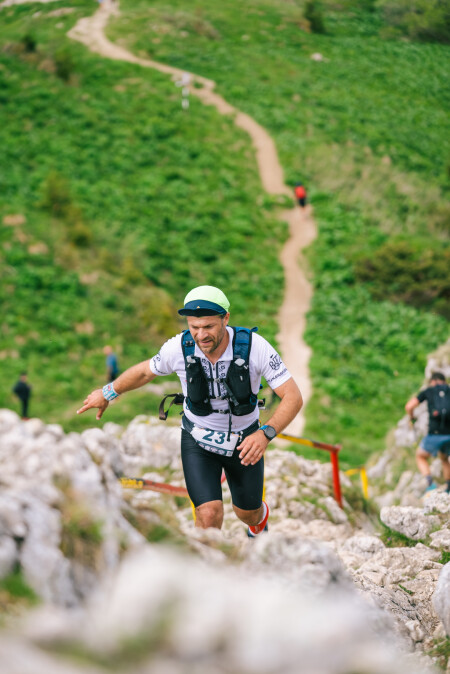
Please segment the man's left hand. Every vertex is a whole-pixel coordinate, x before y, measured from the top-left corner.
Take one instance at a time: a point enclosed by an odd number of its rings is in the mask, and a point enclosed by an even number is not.
[[[240,452],[239,457],[243,465],[255,465],[261,458],[264,454],[269,442],[264,433],[260,430],[259,430],[243,439],[241,444],[237,446],[237,450]]]

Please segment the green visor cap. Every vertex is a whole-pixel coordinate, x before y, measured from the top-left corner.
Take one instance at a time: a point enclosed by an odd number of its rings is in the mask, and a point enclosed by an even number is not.
[[[223,315],[228,312],[230,304],[224,293],[218,288],[211,286],[200,286],[190,291],[186,296],[184,302],[184,307],[177,312],[183,316],[205,316],[221,314]]]

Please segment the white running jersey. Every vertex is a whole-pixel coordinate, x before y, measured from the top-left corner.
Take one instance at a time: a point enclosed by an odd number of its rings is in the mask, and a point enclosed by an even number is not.
[[[257,394],[260,388],[261,378],[264,377],[270,387],[275,389],[289,380],[291,376],[276,350],[262,337],[258,333],[253,333],[249,360],[250,378],[252,391]],[[185,364],[182,348],[182,332],[164,343],[157,355],[151,358],[149,362],[150,369],[155,375],[162,376],[176,373],[180,380],[184,396],[187,396],[187,388]],[[208,378],[225,378],[230,364],[233,358],[232,342],[233,338],[233,329],[227,325],[229,343],[226,350],[218,362],[213,365],[207,358],[196,344],[194,355],[200,358],[205,373]],[[207,426],[211,430],[228,430],[229,414],[213,413],[207,416],[197,416],[189,410],[184,401],[184,413],[190,421],[201,427]],[[226,394],[226,390],[221,383],[209,382],[209,387],[211,398],[211,404],[214,410],[228,410],[228,402],[217,398]],[[257,406],[252,413],[242,416],[232,415],[232,431],[241,431],[253,424],[259,417],[259,410]]]

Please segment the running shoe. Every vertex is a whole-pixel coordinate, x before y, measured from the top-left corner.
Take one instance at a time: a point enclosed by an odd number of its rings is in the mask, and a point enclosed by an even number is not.
[[[424,493],[428,493],[436,489],[437,489],[437,485],[434,481],[426,488]]]
[[[266,502],[264,500],[263,502],[266,506],[266,513],[264,519],[259,524],[252,526],[248,526],[248,537],[255,537],[263,531],[268,531],[268,526],[269,508]]]
[[[248,526],[247,535],[249,538],[253,538],[258,536],[258,534],[253,534],[249,527]],[[264,532],[268,532],[268,525],[267,523],[263,530]]]

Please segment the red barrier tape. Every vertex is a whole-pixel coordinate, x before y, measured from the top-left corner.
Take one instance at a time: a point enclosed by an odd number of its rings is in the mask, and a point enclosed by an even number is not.
[[[127,489],[148,490],[168,494],[180,496],[188,498],[188,492],[185,487],[177,486],[166,483],[158,482],[142,478],[138,478],[120,477],[119,481],[122,487]],[[225,474],[223,471],[221,478],[221,484],[226,480]]]

